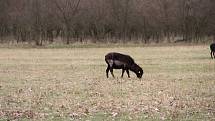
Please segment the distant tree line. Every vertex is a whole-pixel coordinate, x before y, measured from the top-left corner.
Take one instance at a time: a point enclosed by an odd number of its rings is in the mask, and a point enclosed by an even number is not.
[[[46,43],[60,42],[63,43],[68,44],[76,42],[86,42],[90,40],[92,42],[119,42],[136,41],[146,43],[154,42],[157,43],[165,41],[168,42],[178,41],[193,42],[203,42],[205,37],[211,37],[215,36],[215,0],[0,0],[0,42],[21,43],[25,42],[30,43],[34,43],[37,45],[42,45]]]

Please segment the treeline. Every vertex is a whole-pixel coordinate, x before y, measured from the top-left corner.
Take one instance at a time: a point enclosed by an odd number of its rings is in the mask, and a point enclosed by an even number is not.
[[[206,40],[203,38],[208,37],[215,36],[215,0],[0,0],[0,42],[23,43],[23,42],[34,43],[37,45],[42,45],[46,43],[59,42],[67,44],[77,42],[118,42],[137,41],[147,43],[154,42],[158,43],[163,41],[168,42],[175,42],[179,41],[190,42],[200,42]]]

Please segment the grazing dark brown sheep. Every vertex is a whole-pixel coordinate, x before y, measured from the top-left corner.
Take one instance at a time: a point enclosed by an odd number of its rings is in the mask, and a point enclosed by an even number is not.
[[[130,78],[129,71],[130,70],[134,72],[137,76],[139,78],[141,78],[143,74],[143,71],[141,67],[136,64],[132,58],[128,55],[126,55],[114,52],[110,52],[112,53],[108,53],[105,57],[105,60],[108,65],[107,69],[106,70],[106,75],[108,79],[108,76],[109,70],[114,78],[113,69],[122,69],[122,73],[121,77],[123,77],[124,72],[126,71],[128,76],[128,78]]]
[[[215,43],[213,43],[210,45],[211,53],[211,58],[213,59],[214,58],[215,60]]]

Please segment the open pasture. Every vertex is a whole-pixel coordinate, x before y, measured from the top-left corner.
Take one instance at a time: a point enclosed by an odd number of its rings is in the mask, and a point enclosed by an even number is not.
[[[215,60],[210,59],[210,51],[208,46],[171,46],[167,47],[124,47],[102,48],[71,48],[49,49],[24,49],[16,48],[12,49],[0,48],[0,120],[12,120],[16,119],[25,120],[113,120],[204,120],[215,120]],[[121,70],[114,70],[115,79],[111,77],[107,79],[105,72],[107,66],[104,60],[104,55],[112,51],[125,53],[131,55],[134,59],[144,70],[144,74],[142,79],[138,79],[134,73],[130,72],[132,78],[127,78],[126,72],[124,78],[120,78]]]

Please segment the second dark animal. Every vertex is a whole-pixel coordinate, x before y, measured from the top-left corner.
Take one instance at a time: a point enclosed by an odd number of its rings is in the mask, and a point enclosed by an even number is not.
[[[109,70],[114,78],[113,69],[122,69],[122,73],[121,77],[123,77],[124,72],[126,71],[129,78],[130,78],[129,71],[130,70],[135,73],[138,78],[141,78],[143,74],[143,72],[142,68],[135,63],[133,59],[134,58],[132,58],[128,55],[120,54],[122,53],[110,52],[112,53],[108,53],[105,57],[105,60],[108,66],[106,70],[106,75],[108,79],[109,75],[108,77]]]
[[[213,43],[210,45],[211,55],[212,60],[214,58],[215,60],[215,43]]]

